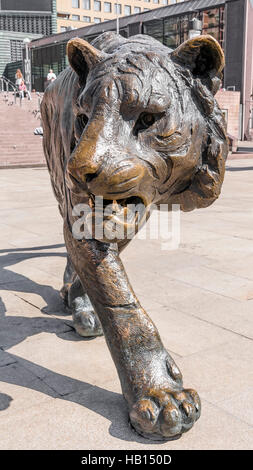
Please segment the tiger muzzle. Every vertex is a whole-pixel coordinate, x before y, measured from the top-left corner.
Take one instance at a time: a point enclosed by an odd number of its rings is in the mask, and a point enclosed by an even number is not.
[[[150,202],[150,195],[144,189],[150,188],[150,175],[144,163],[132,158],[117,163],[107,159],[95,168],[95,165],[84,165],[78,168],[69,168],[67,177],[69,189],[76,194],[82,194],[89,198],[89,204],[91,211],[87,217],[86,222],[91,228],[93,237],[105,242],[117,242],[123,239],[132,238],[146,220],[147,208]]]

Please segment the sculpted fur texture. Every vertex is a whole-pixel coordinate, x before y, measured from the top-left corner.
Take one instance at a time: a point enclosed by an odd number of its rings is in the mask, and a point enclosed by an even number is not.
[[[180,371],[164,347],[156,327],[141,306],[130,285],[119,255],[129,241],[128,237],[119,238],[116,231],[111,241],[105,233],[99,238],[92,231],[92,237],[77,238],[73,236],[72,227],[76,220],[74,208],[86,203],[94,217],[96,198],[103,198],[103,210],[113,206],[110,223],[120,220],[123,211],[123,229],[136,229],[136,218],[132,216],[129,207],[133,204],[142,206],[144,219],[148,217],[151,204],[168,204],[168,209],[175,203],[180,204],[181,210],[186,211],[209,206],[219,197],[224,176],[225,162],[228,150],[224,120],[214,96],[220,85],[221,72],[224,66],[224,56],[219,44],[210,36],[202,36],[186,41],[173,52],[151,37],[140,35],[126,39],[113,33],[104,33],[91,44],[77,37],[68,43],[67,51],[70,65],[46,90],[41,107],[44,134],[43,144],[53,188],[64,223],[64,233],[68,257],[61,294],[72,311],[76,331],[83,336],[104,335],[118,371],[123,393],[128,405],[131,425],[142,436],[156,440],[175,439],[192,427],[200,414],[200,399],[194,390],[184,389]],[[101,223],[104,229],[108,223],[108,216],[103,216]]]

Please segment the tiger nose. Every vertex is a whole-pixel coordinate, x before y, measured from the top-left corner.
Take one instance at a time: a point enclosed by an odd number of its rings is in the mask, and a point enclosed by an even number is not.
[[[114,194],[118,194],[123,193],[129,191],[135,187],[137,187],[139,183],[142,179],[144,174],[144,167],[138,162],[130,160],[116,166],[114,165],[109,165],[105,167],[101,170],[97,172],[93,173],[86,173],[85,178],[89,191],[96,195],[101,195],[101,191],[105,194],[109,195]]]
[[[102,167],[102,164],[91,159],[92,160],[85,159],[86,161],[81,160],[76,162],[75,155],[67,162],[66,175],[66,181],[69,188],[70,189],[78,192],[78,186],[81,186],[82,188],[86,187],[86,191],[89,182],[94,178],[96,178],[100,172],[100,168]]]

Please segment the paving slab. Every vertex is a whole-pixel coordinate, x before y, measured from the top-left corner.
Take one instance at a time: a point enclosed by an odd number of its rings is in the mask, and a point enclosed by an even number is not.
[[[103,337],[92,339],[83,339],[75,333],[71,334],[71,329],[63,320],[53,319],[41,319],[48,322],[47,327],[48,331],[41,332],[38,337],[34,335],[29,337],[25,343],[21,342],[8,350],[10,353],[27,361],[24,365],[40,377],[50,377],[50,384],[53,380],[55,375],[56,384],[54,388],[61,392],[58,385],[58,381],[64,384],[64,379],[60,380],[59,374],[62,378],[66,375],[77,381],[83,381],[101,386],[103,383],[113,379],[118,380],[115,368],[109,352]],[[59,322],[61,325],[55,327],[54,322]],[[32,363],[29,359],[32,358]],[[68,386],[66,381],[66,388]],[[67,331],[70,331],[69,335]]]
[[[132,432],[129,428],[127,418],[127,410],[121,395],[115,390],[115,386],[108,385],[102,389],[95,387],[69,395],[62,399],[47,400],[38,407],[35,405],[19,412],[17,416],[11,415],[1,422],[1,430],[3,438],[1,444],[1,449],[46,449],[100,450],[111,449],[134,450],[189,450],[224,449],[235,450],[250,449],[253,436],[253,428],[228,413],[215,407],[207,402],[202,402],[202,418],[196,423],[191,432],[184,435],[180,440],[163,443],[151,443]],[[12,437],[11,441],[6,436],[11,433]],[[40,432],[38,437],[38,428]]]
[[[229,331],[204,321],[199,318],[195,318],[191,315],[188,315],[172,308],[162,306],[157,303],[156,306],[152,301],[152,303],[148,310],[151,317],[161,333],[161,337],[167,349],[171,350],[181,357],[186,356],[204,351],[208,348],[214,348],[236,337],[232,331]]]
[[[241,420],[247,423],[253,427],[253,399],[252,386],[251,388],[241,393],[236,393],[228,399],[226,399],[223,401],[219,402],[219,407],[237,417]],[[243,402],[243,407],[242,405]]]
[[[253,345],[252,341],[238,336],[234,339],[215,348],[209,348],[207,343],[207,349],[199,354],[194,354],[187,357],[180,358],[177,362],[184,375],[185,383],[190,383],[192,388],[196,388],[201,397],[214,404],[220,403],[230,399],[236,394],[241,394],[253,387],[253,371],[249,364],[252,360],[253,349]],[[246,405],[242,403],[244,410]]]

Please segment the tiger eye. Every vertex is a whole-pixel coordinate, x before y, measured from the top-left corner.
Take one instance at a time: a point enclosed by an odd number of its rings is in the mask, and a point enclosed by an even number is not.
[[[147,126],[148,127],[152,125],[154,123],[155,119],[154,115],[149,113],[147,113],[142,116],[142,120],[143,124]]]
[[[88,121],[88,117],[84,114],[78,116],[79,120],[80,123],[83,128],[85,127]]]

